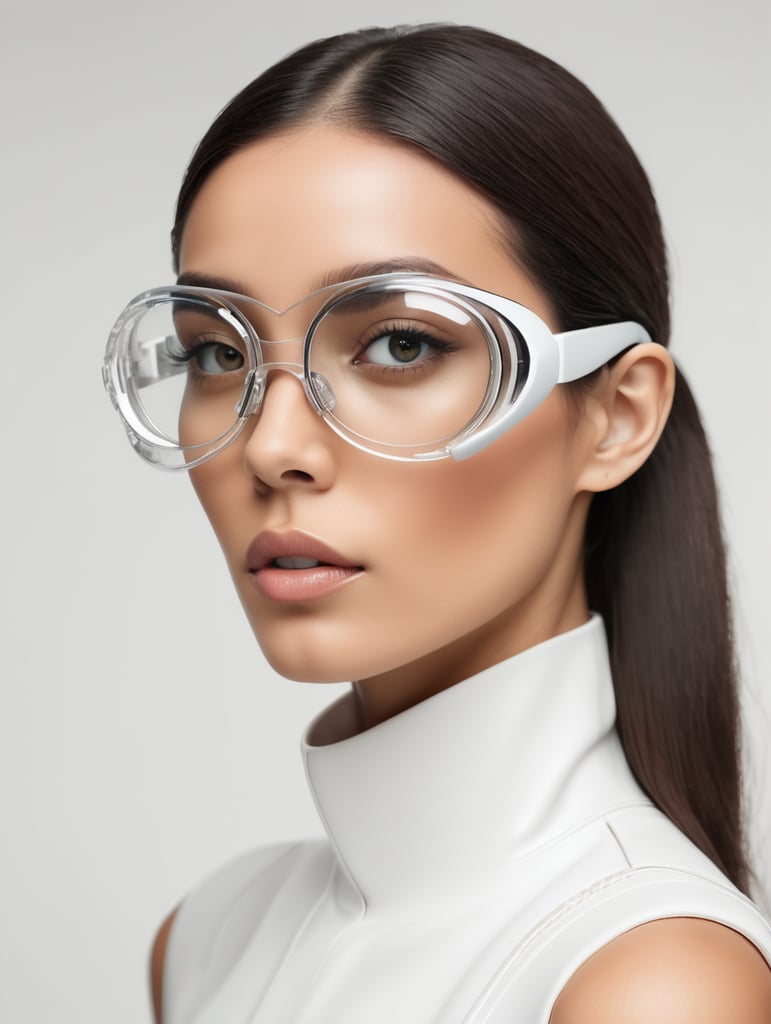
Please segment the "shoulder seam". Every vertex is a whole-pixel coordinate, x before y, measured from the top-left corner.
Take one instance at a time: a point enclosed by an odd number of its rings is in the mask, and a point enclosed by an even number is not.
[[[633,865],[620,838],[615,830],[609,820],[605,819],[605,824],[617,846],[620,852],[626,861],[629,868],[632,869]]]

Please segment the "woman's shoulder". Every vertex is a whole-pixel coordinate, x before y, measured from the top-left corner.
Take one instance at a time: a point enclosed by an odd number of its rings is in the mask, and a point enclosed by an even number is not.
[[[572,975],[555,1003],[549,1024],[648,1024],[654,1020],[662,1024],[723,1024],[731,1020],[747,1024],[767,1024],[771,1019],[771,970],[758,949],[739,933],[719,923],[697,918],[673,918],[653,921],[631,929],[601,948]]]
[[[714,1023],[771,1024],[768,987],[771,983],[771,926],[760,909],[738,890],[722,872],[654,806],[631,806],[614,810],[590,826],[598,836],[581,857],[582,876],[572,885],[577,862],[570,861],[570,886],[515,948],[492,983],[488,1001],[496,1001],[495,1024],[526,1018],[552,1024],[651,1024]],[[737,1012],[720,1015],[726,1003],[742,1009],[744,1001],[761,1006],[758,1017]],[[565,852],[575,847],[575,836],[565,837]],[[654,1015],[649,1001],[654,995],[659,1002]],[[530,1015],[520,1013],[525,1002]]]

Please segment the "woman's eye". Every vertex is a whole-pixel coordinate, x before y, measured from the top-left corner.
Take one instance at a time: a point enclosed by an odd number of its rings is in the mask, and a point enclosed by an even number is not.
[[[218,374],[240,370],[244,365],[244,358],[241,352],[230,346],[220,343],[208,342],[195,347],[191,351],[191,358],[203,373]]]
[[[423,360],[433,352],[444,347],[433,338],[423,332],[399,330],[394,330],[383,334],[368,344],[357,361],[388,366],[408,365]]]

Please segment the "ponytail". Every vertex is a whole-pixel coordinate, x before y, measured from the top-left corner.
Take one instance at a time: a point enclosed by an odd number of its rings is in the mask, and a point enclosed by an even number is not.
[[[696,404],[679,369],[670,419],[653,454],[642,468],[622,486],[594,497],[587,526],[586,571],[589,605],[603,615],[607,628],[618,712],[618,729],[631,769],[649,797],[743,892],[748,892],[749,874],[742,833],[738,697],[724,547],[710,453]]]

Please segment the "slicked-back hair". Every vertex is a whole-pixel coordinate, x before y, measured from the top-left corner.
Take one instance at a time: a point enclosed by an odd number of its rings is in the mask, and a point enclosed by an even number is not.
[[[670,328],[667,261],[658,212],[649,181],[630,145],[597,98],[563,67],[524,46],[481,29],[449,24],[363,30],[320,40],[298,50],[263,73],[225,107],[196,149],[181,188],[171,242],[176,265],[187,215],[204,180],[229,155],[262,138],[306,124],[330,122],[401,143],[427,154],[484,196],[500,213],[513,259],[530,272],[550,301],[562,331],[622,320],[640,321],[655,340],[668,345]],[[737,686],[724,548],[711,458],[698,411],[682,373],[678,369],[673,409],[658,445],[643,467],[625,483],[592,499],[585,541],[585,575],[590,606],[603,615],[608,633],[621,740],[634,775],[650,798],[745,892],[749,883],[742,824]],[[582,382],[569,386],[578,402]]]

